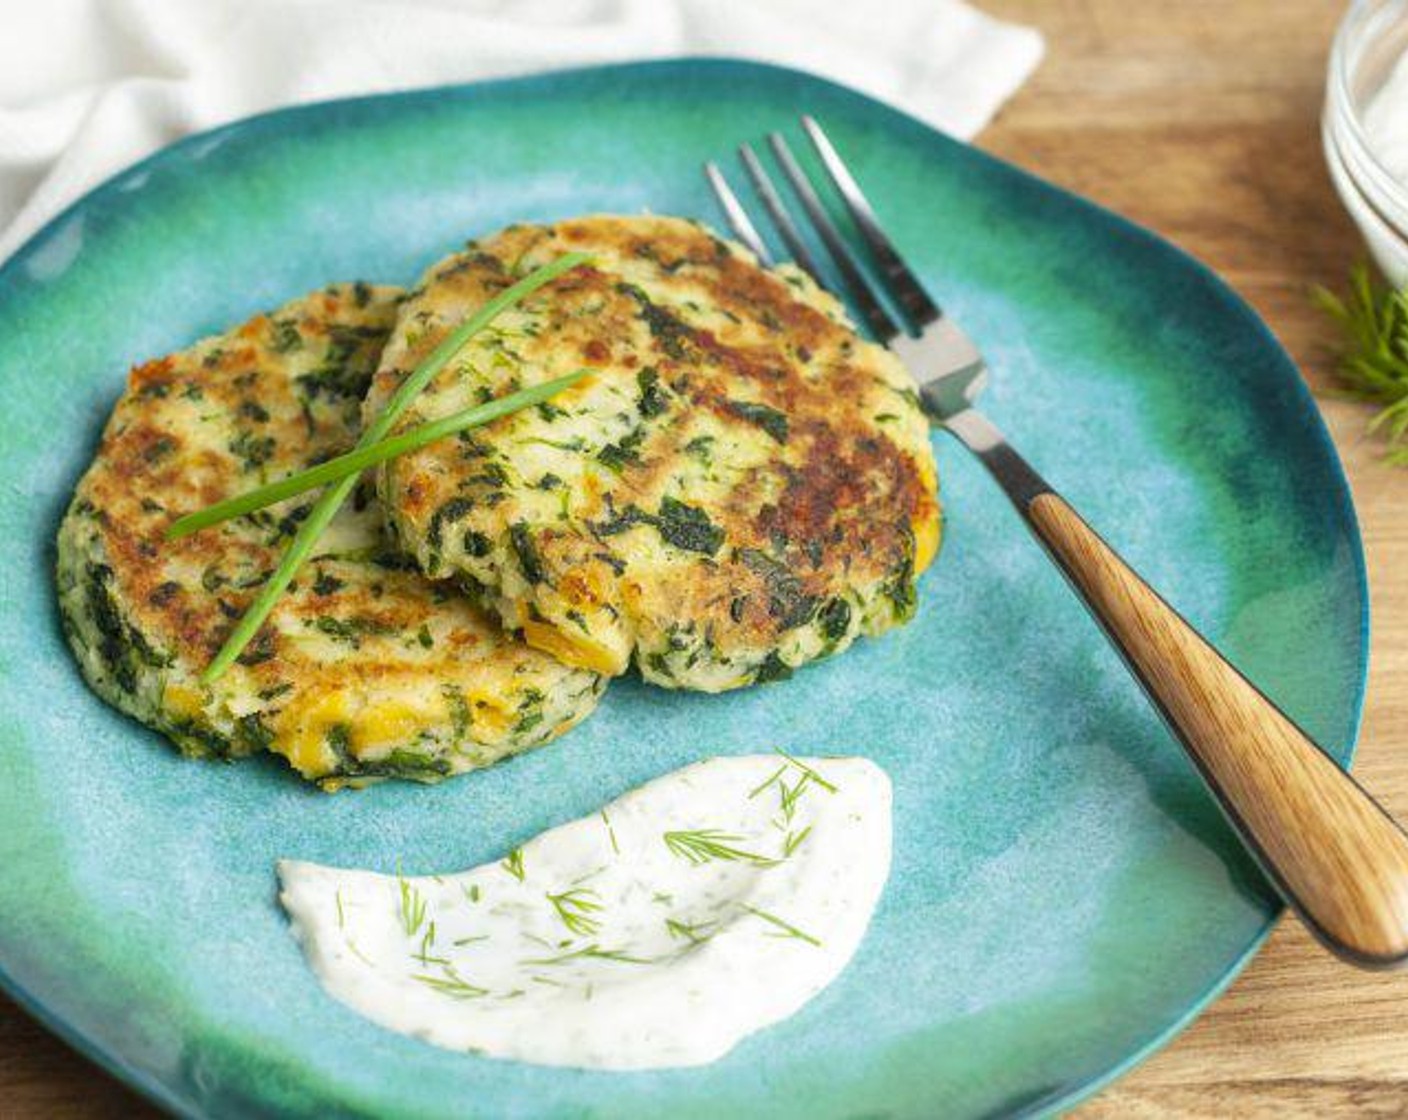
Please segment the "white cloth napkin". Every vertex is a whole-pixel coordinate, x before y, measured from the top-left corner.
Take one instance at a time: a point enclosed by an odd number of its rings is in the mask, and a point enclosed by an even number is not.
[[[42,0],[4,0],[0,13],[0,261],[66,204],[113,172],[178,137],[278,105],[363,93],[458,82],[582,64],[684,55],[728,55],[782,63],[831,77],[900,106],[962,138],[976,133],[1035,68],[1044,50],[1037,31],[1000,22],[957,0]]]

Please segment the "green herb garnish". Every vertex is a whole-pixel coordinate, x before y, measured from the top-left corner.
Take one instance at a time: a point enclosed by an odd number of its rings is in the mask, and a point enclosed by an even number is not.
[[[362,952],[350,938],[345,938],[345,943],[350,951],[362,962],[370,967],[375,967],[375,963]]]
[[[668,831],[663,834],[664,842],[671,853],[695,865],[703,864],[713,860],[750,862],[760,866],[773,865],[776,860],[734,846],[742,837],[714,829],[687,831]]]
[[[523,882],[525,878],[524,856],[521,848],[514,848],[500,865],[518,881]]]
[[[1337,373],[1345,395],[1380,406],[1370,425],[1370,429],[1384,431],[1389,447],[1388,461],[1397,465],[1408,464],[1408,288],[1395,290],[1375,283],[1366,265],[1361,264],[1352,271],[1349,296],[1343,299],[1321,287],[1312,293],[1320,307],[1340,324],[1345,336],[1338,358]]]
[[[443,958],[430,956],[430,950],[435,946],[436,932],[435,921],[430,921],[422,938],[419,949],[416,953],[412,954],[414,960],[418,960],[424,967],[432,964],[449,966],[450,962]]]
[[[583,369],[461,411],[367,446],[358,448],[276,482],[181,517],[167,528],[166,537],[170,540],[178,539],[232,518],[247,514],[297,495],[359,474],[370,467],[411,452],[455,433],[481,426],[501,417],[517,412],[556,394],[578,381],[590,371]]]
[[[775,770],[767,779],[752,790],[748,795],[748,799],[752,799],[773,785],[787,771],[787,764],[785,763]]]
[[[488,990],[465,981],[452,966],[443,966],[445,977],[438,977],[415,973],[411,978],[442,994],[458,999],[476,998],[488,995]]]
[[[652,963],[650,959],[631,956],[623,949],[603,948],[595,943],[585,947],[548,958],[527,959],[520,963],[531,965],[552,965],[565,963],[572,960],[585,958],[607,960],[620,963],[643,964]]]
[[[801,930],[775,915],[743,903],[742,908],[757,917],[769,923],[782,932],[771,934],[776,937],[793,938],[800,939],[818,947],[822,944],[820,940]]]
[[[441,341],[430,355],[411,372],[382,410],[364,430],[356,449],[364,450],[383,440],[393,425],[429,381],[461,350],[468,340],[503,311],[556,278],[589,259],[586,254],[565,254],[497,294]],[[259,631],[281,595],[357,483],[358,475],[350,474],[324,491],[302,524],[279,564],[200,678],[203,684],[210,684],[228,670]]]
[[[590,915],[602,911],[603,907],[596,892],[589,889],[575,889],[556,894],[547,893],[546,897],[553,906],[559,918],[570,932],[579,936],[588,936],[599,931],[600,921]]]
[[[420,928],[426,917],[426,903],[420,892],[404,878],[397,875],[400,895],[400,918],[407,937],[413,936]]]
[[[808,825],[799,832],[788,832],[784,841],[783,857],[788,858],[796,851],[812,832],[813,825]]]
[[[825,779],[813,768],[803,763],[780,748],[774,747],[774,752],[783,758],[790,764],[806,776],[824,789],[833,794],[837,792],[837,787]]]
[[[713,936],[713,932],[700,932],[714,923],[690,923],[667,917],[665,924],[670,937],[677,939],[687,939],[691,945],[698,945],[708,940]]]

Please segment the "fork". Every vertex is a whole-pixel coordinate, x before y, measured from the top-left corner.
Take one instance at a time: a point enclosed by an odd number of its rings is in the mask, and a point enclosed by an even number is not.
[[[867,249],[882,289],[901,313],[903,324],[887,311],[785,139],[777,132],[768,137],[771,151],[870,332],[916,375],[925,412],[982,462],[1111,640],[1207,783],[1228,819],[1281,894],[1325,947],[1362,967],[1392,967],[1408,961],[1408,834],[1308,735],[1234,667],[1112,549],[1012,446],[975,404],[990,375],[978,347],[933,300],[890,240],[853,176],[816,120],[804,115],[801,124]],[[745,172],[793,260],[825,287],[815,260],[763,163],[747,143],[739,151]],[[773,263],[771,253],[717,164],[710,161],[704,171],[733,231],[765,265]]]

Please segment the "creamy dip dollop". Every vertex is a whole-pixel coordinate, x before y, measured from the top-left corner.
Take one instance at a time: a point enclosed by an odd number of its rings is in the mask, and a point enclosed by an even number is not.
[[[330,995],[385,1027],[452,1049],[547,1065],[622,1070],[692,1066],[717,1060],[748,1035],[791,1015],[836,978],[856,951],[888,875],[891,847],[891,789],[884,771],[866,759],[771,756],[713,758],[654,780],[593,814],[544,833],[494,863],[456,874],[406,877],[281,860],[281,899],[312,968]]]

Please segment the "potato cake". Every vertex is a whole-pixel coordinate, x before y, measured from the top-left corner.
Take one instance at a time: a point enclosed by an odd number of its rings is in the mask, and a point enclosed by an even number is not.
[[[174,542],[163,537],[173,519],[348,450],[360,431],[362,399],[402,297],[396,289],[355,284],[331,286],[184,351],[134,368],[59,531],[57,579],[64,626],[86,678],[106,701],[170,736],[185,753],[230,758],[267,750],[284,756],[299,774],[330,789],[392,776],[429,781],[481,766],[554,737],[591,712],[605,680],[593,671],[569,667],[504,633],[496,619],[473,606],[452,585],[431,583],[389,544],[371,480],[362,482],[239,662],[210,687],[197,678],[274,566],[315,496],[305,495]]]
[[[531,645],[592,671],[619,675],[634,660],[645,678],[664,686],[716,691],[783,677],[796,667],[908,619],[916,605],[915,579],[937,552],[940,524],[930,433],[912,378],[890,352],[858,336],[837,301],[796,269],[765,269],[746,251],[693,222],[675,218],[595,216],[548,225],[511,227],[435,264],[405,301],[367,400],[377,410],[418,361],[472,311],[523,273],[571,250],[595,256],[502,316],[439,374],[397,425],[400,431],[504,392],[587,366],[592,375],[547,403],[385,464],[378,487],[394,532],[430,577],[455,576]]]

